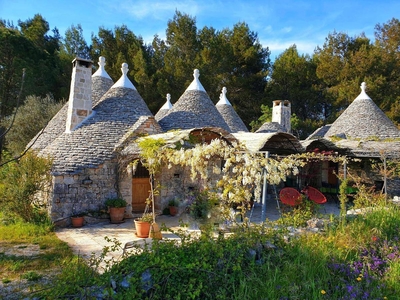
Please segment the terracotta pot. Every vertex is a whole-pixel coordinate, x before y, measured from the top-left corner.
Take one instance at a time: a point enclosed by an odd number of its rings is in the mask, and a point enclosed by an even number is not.
[[[124,222],[125,208],[126,207],[109,207],[109,211],[111,222],[112,223],[116,224]]]
[[[169,206],[169,211],[171,216],[174,216],[178,214],[178,207],[174,206]]]
[[[79,216],[77,217],[71,217],[71,219],[72,227],[77,228],[82,227],[84,224],[84,218],[83,216]]]
[[[148,222],[144,222],[136,219],[134,220],[136,231],[136,236],[140,238],[145,238],[149,237],[150,227],[151,224]]]

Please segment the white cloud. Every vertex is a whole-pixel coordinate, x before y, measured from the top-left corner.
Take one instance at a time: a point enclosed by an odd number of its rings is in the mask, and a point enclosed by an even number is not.
[[[290,33],[292,31],[292,27],[285,27],[280,30],[280,31],[284,33]]]
[[[118,7],[121,13],[126,13],[132,16],[137,19],[142,20],[148,18],[158,20],[164,20],[166,21],[171,18],[176,10],[186,13],[192,16],[196,16],[197,13],[199,13],[200,9],[196,2],[193,0],[183,2],[177,1],[143,1],[123,0]]]
[[[273,29],[271,25],[269,25],[267,26],[262,30],[266,33],[272,33],[273,31]]]
[[[271,52],[271,59],[274,60],[283,52],[295,44],[297,49],[299,53],[299,55],[305,54],[309,54],[311,56],[314,52],[315,49],[318,45],[314,42],[316,41],[300,40],[287,41],[279,40],[270,40],[266,39],[268,40],[260,40],[260,44],[261,43],[263,47],[268,47]]]

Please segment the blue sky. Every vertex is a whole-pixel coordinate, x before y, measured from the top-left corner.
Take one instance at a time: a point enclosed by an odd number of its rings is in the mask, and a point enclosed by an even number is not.
[[[369,39],[374,40],[374,28],[376,24],[386,23],[393,18],[400,18],[400,1],[396,0],[371,1],[347,0],[326,1],[310,0],[266,0],[262,1],[254,0],[241,1],[237,0],[223,1],[213,1],[207,0],[199,1],[191,0],[187,1],[167,0],[122,0],[118,1],[102,0],[0,0],[0,18],[12,21],[16,24],[19,19],[24,21],[39,13],[49,22],[50,28],[57,27],[62,37],[70,25],[81,24],[86,40],[90,42],[91,33],[97,34],[100,26],[110,29],[124,24],[137,35],[142,36],[145,42],[151,42],[155,33],[164,39],[168,21],[172,19],[176,10],[196,18],[196,22],[198,29],[206,26],[220,30],[226,28],[231,28],[238,22],[246,22],[252,31],[257,32],[261,44],[271,50],[271,59],[275,59],[279,54],[295,43],[299,52],[312,54],[316,46],[322,46],[328,34],[334,31],[343,32],[351,36],[360,35],[363,31]]]

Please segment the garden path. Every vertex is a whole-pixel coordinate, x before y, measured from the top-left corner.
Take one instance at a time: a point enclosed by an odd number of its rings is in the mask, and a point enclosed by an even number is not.
[[[104,222],[95,224],[87,224],[80,228],[60,228],[56,230],[57,236],[68,244],[76,254],[85,259],[89,259],[93,253],[98,257],[101,253],[103,248],[107,246],[113,246],[112,242],[106,240],[105,237],[118,240],[124,248],[124,244],[135,241],[139,244],[151,244],[152,239],[145,239],[136,237],[133,219],[126,219],[124,223],[118,224],[112,224],[108,222]],[[157,217],[156,221],[160,226],[164,224],[166,227],[175,231],[180,229],[185,230],[189,230],[179,226],[185,219],[185,215],[175,216],[162,215]],[[268,220],[275,221],[280,217],[280,213],[276,206],[276,202],[272,201],[267,201],[266,215]],[[338,204],[329,201],[321,206],[321,213],[338,215],[339,211]],[[249,211],[248,216],[251,223],[261,223],[261,204],[256,204],[253,211]],[[163,239],[171,239],[180,240],[178,236],[170,232],[162,231]],[[114,259],[120,259],[123,253],[123,248],[110,254]]]

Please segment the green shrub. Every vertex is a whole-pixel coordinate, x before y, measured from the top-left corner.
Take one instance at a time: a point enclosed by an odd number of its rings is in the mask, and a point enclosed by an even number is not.
[[[110,198],[105,201],[105,205],[109,207],[113,207],[117,208],[121,207],[125,207],[127,206],[127,202],[124,199],[120,198]]]
[[[39,192],[45,194],[50,186],[51,182],[50,169],[53,162],[49,159],[37,156],[33,151],[28,151],[19,161],[6,164],[0,170],[0,205],[5,216],[22,219],[27,222],[34,222],[39,223],[48,221],[47,207],[47,203],[39,201],[35,196]]]
[[[51,95],[42,98],[42,97],[31,95],[26,97],[23,105],[19,108],[15,118],[13,126],[6,136],[6,148],[14,155],[18,155],[23,152],[26,146],[30,141],[48,122],[61,108],[65,104],[60,102],[55,101]],[[10,124],[12,118],[6,118],[1,123],[6,129]]]
[[[302,196],[302,200],[301,200],[300,204],[295,207],[291,208],[291,210],[283,213],[281,218],[277,221],[278,223],[286,226],[303,227],[307,225],[307,221],[309,220],[318,213],[318,207],[315,203],[310,200],[305,196]]]
[[[353,201],[355,209],[368,207],[372,207],[385,206],[387,202],[386,200],[386,196],[384,194],[378,193],[373,193],[372,191],[368,191],[365,185],[360,185],[358,190],[355,196]]]

